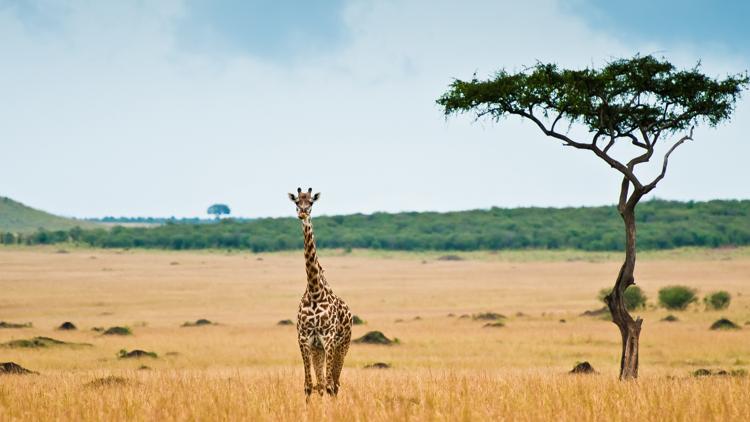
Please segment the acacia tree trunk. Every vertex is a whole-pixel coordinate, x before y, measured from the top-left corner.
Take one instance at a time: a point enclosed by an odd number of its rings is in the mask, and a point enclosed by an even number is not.
[[[637,379],[639,360],[639,337],[643,320],[639,317],[634,320],[627,310],[624,300],[624,292],[628,286],[635,284],[633,275],[635,267],[636,255],[636,238],[635,205],[638,201],[628,201],[627,205],[621,202],[619,210],[624,222],[626,238],[625,260],[621,268],[612,291],[606,298],[608,307],[611,313],[613,321],[619,328],[622,338],[622,351],[620,369],[620,380]]]

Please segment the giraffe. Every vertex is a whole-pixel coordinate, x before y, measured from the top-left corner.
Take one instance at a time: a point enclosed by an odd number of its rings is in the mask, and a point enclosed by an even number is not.
[[[315,388],[322,397],[323,391],[332,396],[337,396],[343,362],[351,342],[352,315],[346,303],[333,293],[324,275],[324,271],[318,260],[310,214],[313,205],[320,197],[320,193],[312,194],[312,187],[305,193],[298,187],[296,196],[289,192],[289,199],[295,203],[298,216],[302,224],[304,240],[304,250],[307,278],[307,286],[299,305],[297,324],[298,340],[303,362],[305,378],[304,391],[308,400],[313,390],[311,367],[314,367],[317,384]]]

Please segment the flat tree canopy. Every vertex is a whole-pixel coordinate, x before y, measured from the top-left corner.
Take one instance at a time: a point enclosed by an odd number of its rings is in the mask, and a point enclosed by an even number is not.
[[[231,211],[229,207],[227,205],[223,204],[213,204],[207,209],[207,213],[210,214],[214,215],[218,218],[221,215],[229,215]]]
[[[499,72],[492,78],[482,81],[475,78],[469,81],[455,80],[448,91],[437,101],[444,109],[446,115],[471,111],[478,118],[486,116],[496,119],[506,115],[517,115],[532,121],[547,135],[561,140],[564,144],[581,149],[590,150],[626,176],[638,188],[652,191],[664,173],[650,184],[642,184],[632,172],[632,166],[650,159],[658,142],[667,136],[690,129],[696,124],[703,123],[713,126],[729,118],[741,91],[748,86],[747,74],[732,75],[722,80],[713,79],[700,72],[699,65],[689,70],[678,70],[669,62],[649,55],[613,61],[602,68],[577,70],[559,69],[557,65],[539,63],[518,73]],[[645,154],[636,158],[634,163],[621,163],[607,154],[616,142],[628,142],[643,149]],[[574,140],[559,130],[559,121],[584,124],[592,134],[590,140]],[[682,141],[692,138],[691,132]]]

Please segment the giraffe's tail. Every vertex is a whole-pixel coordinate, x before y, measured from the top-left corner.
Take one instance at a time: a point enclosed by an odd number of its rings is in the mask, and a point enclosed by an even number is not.
[[[324,347],[324,345],[320,337],[320,335],[316,334],[312,336],[312,347],[315,348],[323,349]]]

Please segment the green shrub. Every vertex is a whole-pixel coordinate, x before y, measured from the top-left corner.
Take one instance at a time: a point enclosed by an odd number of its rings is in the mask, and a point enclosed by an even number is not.
[[[353,325],[362,325],[366,323],[366,322],[357,315],[353,315]]]
[[[114,326],[109,328],[105,331],[104,330],[103,335],[132,335],[132,331],[127,327]]]
[[[638,309],[645,308],[647,297],[640,287],[632,285],[624,291],[624,300],[627,310],[632,311]],[[598,298],[601,301],[606,304],[605,297],[613,290],[610,288],[604,288],[599,291]]]
[[[684,286],[669,286],[659,290],[658,297],[659,295],[659,304],[667,309],[676,310],[683,310],[690,304],[697,301],[696,295],[697,291],[695,289]]]
[[[731,301],[731,296],[728,292],[724,291],[718,291],[709,294],[703,299],[707,309],[714,310],[719,310],[726,309],[729,305]]]

